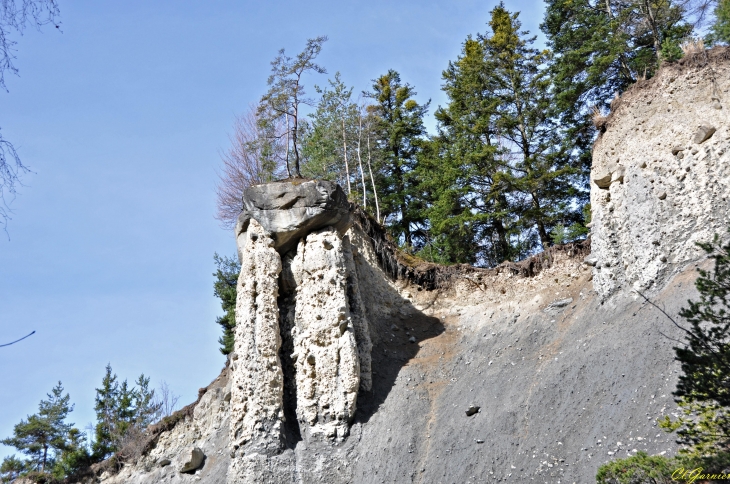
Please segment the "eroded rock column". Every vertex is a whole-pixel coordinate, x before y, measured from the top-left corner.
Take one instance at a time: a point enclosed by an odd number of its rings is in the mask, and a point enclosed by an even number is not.
[[[300,423],[300,431],[307,437],[321,436],[342,438],[347,435],[349,424],[355,412],[357,395],[360,384],[360,364],[354,323],[347,299],[348,275],[343,238],[332,228],[326,228],[310,234],[299,242],[296,255],[291,262],[291,271],[296,283],[295,325],[292,330],[297,390],[297,416]]]
[[[280,256],[273,247],[273,239],[255,220],[251,220],[247,231],[240,234],[238,244],[242,255],[241,272],[238,280],[236,310],[235,347],[232,357],[231,446],[235,449],[245,444],[249,444],[261,453],[269,454],[279,452],[281,445],[281,419],[283,415],[283,376],[279,355],[281,340],[279,325],[279,312],[277,304],[278,290],[278,278],[282,268]]]

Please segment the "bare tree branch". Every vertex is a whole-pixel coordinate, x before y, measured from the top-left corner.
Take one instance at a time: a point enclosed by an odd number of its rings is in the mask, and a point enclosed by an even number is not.
[[[32,331],[32,332],[25,336],[21,338],[10,343],[0,345],[0,347],[2,347],[9,346],[25,339],[29,337],[34,334],[35,334],[36,331]]]

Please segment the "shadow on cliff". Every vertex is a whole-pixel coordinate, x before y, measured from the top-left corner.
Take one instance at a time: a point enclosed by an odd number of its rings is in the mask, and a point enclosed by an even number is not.
[[[364,237],[358,251],[353,253],[363,303],[366,309],[372,343],[372,391],[359,390],[357,408],[353,423],[365,423],[374,415],[387,398],[402,368],[417,355],[422,341],[439,336],[446,329],[439,319],[425,314],[414,306],[412,302],[405,296],[405,292],[432,289],[426,281],[418,280],[405,272],[398,256],[397,249],[381,228],[365,214],[356,212],[356,224]],[[399,280],[407,280],[411,283],[406,291],[400,292],[393,283]],[[371,249],[370,256],[365,256]]]
[[[438,318],[426,315],[414,307],[408,299],[402,298],[398,292],[388,287],[393,293],[396,305],[391,315],[370,319],[370,331],[373,342],[372,355],[372,390],[368,392],[361,390],[358,396],[358,405],[353,423],[365,423],[374,415],[387,398],[402,368],[417,355],[422,341],[439,336],[445,331],[445,327]],[[383,285],[388,285],[384,279]]]

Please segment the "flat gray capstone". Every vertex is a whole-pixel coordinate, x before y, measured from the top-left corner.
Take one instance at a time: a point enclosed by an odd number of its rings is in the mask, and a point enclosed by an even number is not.
[[[244,210],[239,217],[236,229],[236,236],[247,230],[251,219],[255,219],[263,228],[273,236],[275,249],[283,254],[296,245],[300,238],[311,232],[327,226],[333,226],[343,233],[350,225],[350,207],[347,197],[341,187],[333,182],[313,180],[303,181],[297,179],[252,186],[244,190],[243,199]]]

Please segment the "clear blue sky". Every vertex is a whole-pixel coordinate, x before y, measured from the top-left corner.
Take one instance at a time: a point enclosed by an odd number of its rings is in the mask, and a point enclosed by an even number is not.
[[[216,172],[235,116],[264,93],[270,62],[281,47],[296,55],[307,38],[324,34],[330,36],[319,60],[332,76],[337,70],[356,93],[369,88],[369,80],[393,67],[418,90],[418,101],[433,100],[431,111],[445,100],[440,90],[442,70],[456,57],[467,34],[485,31],[488,12],[497,2],[371,0],[367,2],[138,1],[114,2],[60,0],[62,33],[50,28],[28,31],[18,39],[17,63],[21,77],[7,76],[8,93],[0,93],[0,128],[34,172],[24,177],[8,228],[9,238],[0,233],[0,345],[36,329],[37,335],[0,351],[0,438],[11,435],[13,425],[35,411],[41,398],[61,379],[76,406],[71,419],[81,428],[94,421],[93,401],[107,362],[121,378],[135,379],[141,373],[151,376],[154,387],[165,379],[184,405],[196,399],[197,389],[208,384],[225,364],[218,350],[219,327],[213,321],[222,312],[212,292],[213,253],[235,254],[234,238],[214,221]],[[508,9],[521,11],[522,26],[536,34],[544,10],[541,1],[507,2]],[[306,85],[326,84],[327,75],[306,79]],[[13,450],[0,445],[0,458]]]

